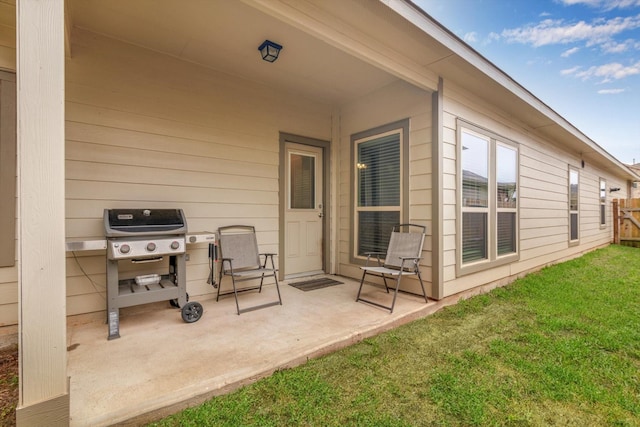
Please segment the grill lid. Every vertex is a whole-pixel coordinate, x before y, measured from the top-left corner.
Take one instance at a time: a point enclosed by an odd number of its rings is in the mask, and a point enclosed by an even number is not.
[[[183,234],[187,232],[187,226],[185,217],[182,209],[104,209],[104,219],[105,233],[106,237],[132,236],[137,235],[178,234]]]

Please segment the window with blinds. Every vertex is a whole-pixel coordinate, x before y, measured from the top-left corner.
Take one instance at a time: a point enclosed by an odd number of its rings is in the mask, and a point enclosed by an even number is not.
[[[290,153],[290,209],[315,209],[315,190],[316,186],[315,179],[315,166],[316,160],[314,156],[300,154],[294,153]]]
[[[488,259],[488,231],[487,223],[489,212],[489,201],[488,197],[489,191],[489,151],[490,139],[467,130],[463,130],[461,139],[462,149],[462,213],[462,257],[463,263],[473,262]]]
[[[570,168],[569,173],[569,218],[570,228],[569,233],[571,242],[577,242],[579,239],[579,173],[577,169]]]
[[[600,185],[599,195],[600,213],[600,223],[601,227],[606,226],[606,181],[601,178],[599,183]]]
[[[509,146],[497,143],[496,148],[495,162],[496,170],[496,196],[497,224],[496,228],[497,232],[497,255],[500,256],[517,253],[517,226],[516,222],[517,216],[517,186],[518,182],[517,171],[517,150]]]
[[[460,120],[458,120],[458,136],[460,163],[459,174],[461,193],[459,232],[460,236],[460,253],[457,265],[458,274],[478,271],[500,263],[510,262],[518,258],[518,193],[519,161],[518,146],[490,132]]]
[[[401,222],[402,214],[403,186],[402,159],[402,133],[400,129],[381,134],[375,135],[355,141],[355,171],[356,201],[355,205],[356,227],[356,256],[363,256],[368,252],[385,252],[393,226]]]

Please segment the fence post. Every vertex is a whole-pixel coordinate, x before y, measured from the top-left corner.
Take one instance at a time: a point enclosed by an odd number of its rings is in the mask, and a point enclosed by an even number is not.
[[[614,244],[618,244],[620,243],[620,239],[619,212],[618,199],[614,199],[612,204],[613,208],[613,232],[614,236],[613,241]]]

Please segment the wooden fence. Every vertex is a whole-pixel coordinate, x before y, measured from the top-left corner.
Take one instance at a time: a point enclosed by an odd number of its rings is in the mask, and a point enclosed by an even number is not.
[[[640,247],[640,199],[617,199],[613,200],[613,207],[614,243],[629,246]]]

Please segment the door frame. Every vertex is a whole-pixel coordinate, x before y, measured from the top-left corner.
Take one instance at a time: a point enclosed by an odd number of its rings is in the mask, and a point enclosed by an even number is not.
[[[292,143],[321,148],[323,157],[322,171],[323,175],[323,190],[321,195],[324,214],[322,221],[322,237],[323,241],[322,256],[322,270],[327,272],[327,262],[330,258],[330,251],[331,245],[329,244],[331,219],[330,218],[331,209],[330,202],[330,177],[329,173],[330,169],[330,141],[323,140],[282,132],[280,132],[279,139],[279,245],[278,253],[282,255],[279,258],[279,265],[278,278],[283,281],[287,271],[285,252],[286,237],[285,239],[285,212],[288,198],[286,194],[286,181],[288,178],[288,172],[286,169],[286,154],[287,156],[286,143]]]

